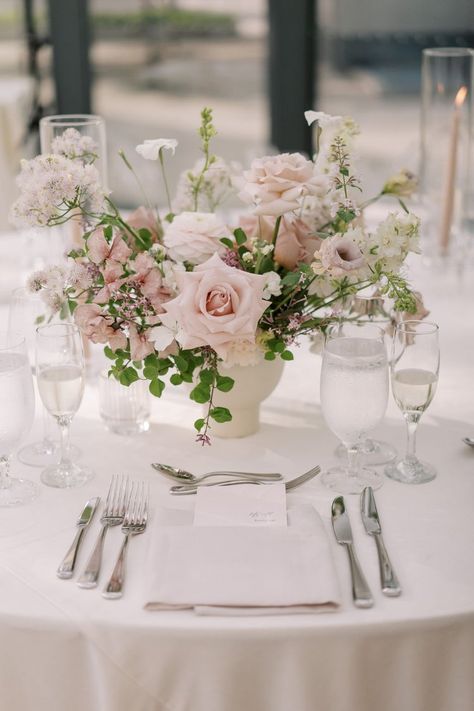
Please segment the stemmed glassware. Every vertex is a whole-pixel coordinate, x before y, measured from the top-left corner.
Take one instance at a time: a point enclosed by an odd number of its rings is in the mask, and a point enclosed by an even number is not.
[[[36,345],[36,369],[39,393],[44,405],[49,413],[54,416],[58,424],[61,436],[61,456],[58,464],[47,467],[41,474],[41,479],[46,485],[62,488],[81,485],[92,477],[91,471],[78,465],[72,461],[69,448],[69,429],[72,418],[79,408],[84,391],[85,367],[82,339],[78,328],[71,324],[51,324],[37,328]]]
[[[10,300],[9,313],[9,330],[20,333],[25,339],[29,361],[34,374],[35,368],[35,339],[37,327],[43,323],[57,322],[58,317],[51,317],[46,306],[39,293],[30,291],[25,287],[19,287],[12,292]],[[18,452],[17,456],[21,462],[30,466],[46,467],[56,459],[59,449],[58,442],[53,440],[51,431],[53,426],[52,418],[42,405],[43,435],[41,440],[23,446]],[[71,321],[69,312],[60,314],[61,319],[67,322]],[[79,453],[78,447],[70,446],[76,457]]]
[[[31,370],[28,359],[25,339],[19,334],[9,332],[0,334],[0,506],[13,506],[26,503],[37,497],[40,488],[34,483],[28,480],[10,477],[9,472],[10,465],[9,461],[12,453],[27,433],[32,425],[34,414],[34,391]]]
[[[371,430],[377,426],[384,416],[388,398],[388,366],[383,330],[371,324],[358,325],[355,335],[346,335],[343,329],[329,334],[323,354],[321,377],[321,404],[324,417],[328,426],[340,439],[347,449],[348,457],[347,465],[334,467],[323,473],[322,480],[325,485],[343,494],[359,494],[367,486],[377,489],[383,484],[383,477],[375,471],[360,464],[360,444]]]
[[[439,349],[438,326],[434,323],[413,320],[403,322],[397,326],[393,337],[391,367],[391,379],[393,396],[407,423],[407,452],[403,459],[386,467],[385,474],[392,479],[410,484],[418,484],[430,481],[436,476],[436,470],[432,465],[418,459],[416,455],[416,432],[421,415],[427,409],[433,398],[437,387],[440,358]]]

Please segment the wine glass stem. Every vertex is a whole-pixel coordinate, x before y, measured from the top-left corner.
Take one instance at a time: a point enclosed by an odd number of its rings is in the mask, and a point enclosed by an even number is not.
[[[420,417],[419,413],[410,413],[406,412],[408,413],[404,413],[405,420],[407,424],[407,448],[406,453],[407,459],[416,459],[416,435],[418,424]]]
[[[71,419],[68,417],[58,417],[57,419],[60,432],[60,437],[61,453],[59,465],[59,469],[69,469],[71,465],[69,439],[69,432]]]
[[[357,477],[359,473],[359,450],[356,444],[347,445],[348,465],[348,473],[349,477]]]
[[[10,486],[10,480],[9,476],[10,466],[10,461],[8,456],[4,455],[0,457],[0,489],[8,489]]]

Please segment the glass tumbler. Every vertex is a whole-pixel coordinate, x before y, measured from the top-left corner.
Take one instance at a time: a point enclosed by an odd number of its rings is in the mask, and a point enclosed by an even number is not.
[[[149,427],[150,409],[150,396],[146,381],[140,380],[136,381],[127,387],[120,384],[113,376],[109,377],[104,370],[99,376],[99,398],[100,416],[109,430],[119,435],[130,436],[147,431]]]

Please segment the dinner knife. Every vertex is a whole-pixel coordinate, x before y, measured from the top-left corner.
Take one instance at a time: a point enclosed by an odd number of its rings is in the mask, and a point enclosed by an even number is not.
[[[76,523],[77,531],[74,539],[62,562],[57,570],[57,576],[62,579],[68,579],[72,577],[80,544],[85,531],[92,519],[100,501],[100,497],[96,497],[89,500],[86,504]]]
[[[347,550],[349,559],[352,584],[352,595],[355,606],[361,608],[369,608],[373,606],[373,598],[368,584],[362,571],[353,546],[353,537],[349,517],[346,511],[345,506],[344,498],[341,496],[334,499],[331,510],[332,516],[332,523],[335,536],[338,543],[345,546]]]
[[[375,538],[379,562],[380,576],[383,595],[394,597],[401,595],[401,587],[391,563],[381,533],[381,527],[372,487],[369,486],[364,489],[361,496],[361,516],[366,532]]]

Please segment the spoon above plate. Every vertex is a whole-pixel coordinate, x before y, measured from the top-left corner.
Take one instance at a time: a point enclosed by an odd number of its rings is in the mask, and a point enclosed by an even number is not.
[[[152,467],[160,473],[176,482],[192,484],[196,484],[206,479],[213,477],[235,477],[239,479],[260,480],[280,481],[284,478],[278,473],[266,473],[246,472],[226,470],[222,470],[209,472],[201,476],[197,476],[188,471],[165,464],[157,463],[152,463]]]

